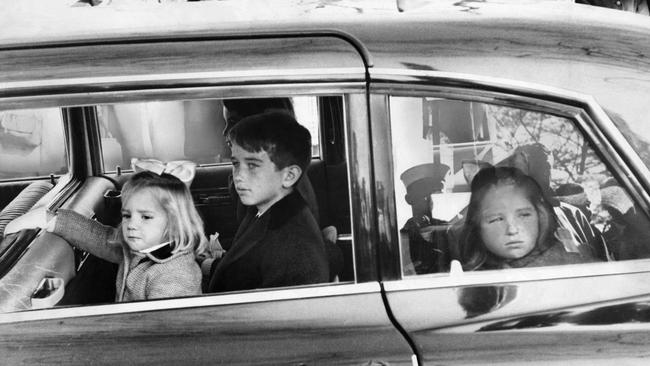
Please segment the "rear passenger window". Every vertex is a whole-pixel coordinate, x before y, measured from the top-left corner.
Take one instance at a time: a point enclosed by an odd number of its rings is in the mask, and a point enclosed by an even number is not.
[[[51,175],[59,175],[67,172],[65,145],[61,110],[57,108],[48,108],[46,109],[14,110],[0,111],[0,180],[10,180],[20,178],[31,178]]]
[[[464,270],[504,269],[644,258],[649,256],[650,221],[590,145],[572,120],[540,112],[484,103],[434,98],[390,97],[390,109],[397,213],[403,272],[405,276],[449,271],[452,261],[457,260]]]

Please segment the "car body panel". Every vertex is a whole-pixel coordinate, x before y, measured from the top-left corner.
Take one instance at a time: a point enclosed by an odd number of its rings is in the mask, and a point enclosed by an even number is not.
[[[387,318],[377,283],[245,293],[109,305],[81,308],[61,308],[54,310],[0,315],[5,362],[12,364],[65,364],[72,365],[129,363],[182,364],[211,364],[220,363],[234,365],[321,364],[356,365],[376,361],[399,365],[411,365],[410,349],[406,343],[394,341],[400,337]]]
[[[384,362],[408,365],[414,352],[421,364],[563,363],[568,361],[606,364],[614,359],[645,364],[647,342],[648,262],[644,260],[543,269],[443,274],[401,279],[395,200],[388,95],[426,95],[512,104],[575,118],[590,142],[601,145],[603,155],[646,212],[649,206],[650,175],[633,136],[650,137],[646,126],[650,92],[650,23],[645,17],[592,8],[567,2],[453,1],[410,7],[400,14],[393,2],[348,6],[344,4],[289,1],[273,5],[262,2],[243,13],[235,0],[154,6],[57,9],[51,6],[0,15],[8,30],[0,35],[0,107],[5,109],[143,101],[332,93],[346,93],[346,140],[356,284],[203,296],[195,298],[55,309],[0,315],[4,347],[14,363],[54,363],[114,363],[128,359],[136,362],[258,364],[368,364]],[[608,311],[624,314],[596,326],[581,314],[601,314]],[[113,341],[121,336],[134,346],[127,348]],[[227,176],[219,171],[222,191]]]
[[[642,263],[625,264],[642,272],[635,274],[601,275],[594,278],[594,271],[575,273],[575,269],[564,271],[564,278],[542,279],[530,273],[514,273],[504,282],[504,277],[481,273],[481,280],[462,278],[466,275],[435,278],[420,279],[398,284],[386,283],[391,307],[407,329],[411,329],[415,342],[422,352],[424,364],[522,364],[610,364],[615,361],[633,364],[647,364],[647,347],[649,326],[647,318],[647,295],[635,296],[640,293],[647,293],[647,260]],[[422,285],[429,287],[435,281],[440,286],[433,290],[423,290]],[[414,303],[432,304],[428,307],[414,306]]]

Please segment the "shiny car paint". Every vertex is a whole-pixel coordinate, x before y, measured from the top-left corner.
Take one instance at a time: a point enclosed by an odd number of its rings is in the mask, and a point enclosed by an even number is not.
[[[5,17],[9,31],[0,35],[0,97],[3,108],[74,105],[149,99],[248,95],[256,88],[288,92],[349,91],[347,138],[354,229],[357,284],[242,294],[208,295],[199,298],[35,311],[0,315],[5,353],[16,363],[111,363],[116,351],[135,362],[199,363],[256,364],[358,364],[375,361],[409,364],[413,353],[421,364],[500,364],[581,362],[585,364],[646,363],[648,339],[647,304],[649,267],[647,260],[557,268],[430,275],[401,279],[391,164],[387,95],[443,95],[532,107],[576,118],[647,211],[650,204],[650,172],[628,141],[630,130],[648,136],[643,127],[650,112],[650,42],[650,23],[646,17],[560,2],[529,3],[464,1],[426,5],[401,13],[385,3],[341,11],[337,4],[317,6],[293,3],[285,7],[260,4],[253,12],[241,13],[233,1],[173,5],[192,23],[181,22],[163,7],[71,9],[58,13]],[[110,344],[121,335],[135,346],[125,350]],[[610,113],[620,115],[627,125],[614,125]],[[179,347],[179,333],[190,333]],[[233,63],[238,51],[243,64]],[[264,52],[250,45],[265,45]],[[128,19],[144,19],[135,25]],[[44,358],[32,358],[36,351]]]

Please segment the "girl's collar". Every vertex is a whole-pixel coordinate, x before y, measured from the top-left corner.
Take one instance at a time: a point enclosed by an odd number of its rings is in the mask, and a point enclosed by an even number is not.
[[[144,257],[140,261],[148,259],[158,263],[164,262],[169,259],[174,255],[173,250],[173,242],[170,241],[141,251],[135,251],[136,255]]]
[[[151,253],[165,246],[170,246],[172,242],[170,241],[162,243],[161,244],[153,246],[149,248],[138,251],[139,253],[144,254]]]

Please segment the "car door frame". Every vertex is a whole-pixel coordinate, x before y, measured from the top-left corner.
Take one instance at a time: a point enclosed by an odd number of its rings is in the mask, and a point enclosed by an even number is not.
[[[426,96],[492,103],[534,110],[571,118],[592,148],[598,143],[600,156],[647,214],[649,205],[648,169],[593,98],[575,93],[522,82],[444,72],[388,69],[370,69],[370,101],[374,124],[381,118],[386,128],[373,128],[373,140],[382,141],[381,148],[373,150],[377,197],[378,209],[382,211],[379,222],[381,261],[392,263],[381,275],[388,306],[396,321],[410,336],[416,347],[422,364],[436,364],[440,362],[452,364],[539,361],[562,364],[571,359],[605,364],[627,352],[624,357],[646,357],[642,347],[614,345],[613,337],[646,339],[650,333],[650,324],[631,324],[641,313],[631,312],[609,324],[573,324],[565,334],[560,322],[540,326],[547,318],[575,316],[618,306],[642,309],[649,298],[646,284],[650,277],[649,260],[561,266],[546,269],[528,268],[504,271],[458,272],[403,277],[395,253],[400,253],[396,211],[395,182],[392,159],[393,149],[391,137],[388,96]],[[468,317],[460,304],[461,294],[467,289],[509,292],[516,298],[531,301],[528,305],[495,308],[477,317]],[[533,294],[556,295],[535,303]],[[570,337],[571,332],[579,332],[595,343],[590,344],[582,337]],[[529,321],[529,328],[511,326]],[[563,287],[576,292],[562,294]],[[593,294],[575,288],[592,289]],[[619,286],[623,281],[630,286]]]
[[[176,44],[239,40],[264,45],[275,39],[291,40],[300,38],[318,46],[317,38],[335,40],[356,53],[359,67],[351,68],[308,68],[296,71],[265,70],[165,74],[161,75],[103,75],[95,79],[75,74],[60,65],[53,73],[53,79],[38,79],[6,82],[0,97],[8,108],[26,108],[45,105],[54,106],[90,105],[138,100],[178,100],[190,98],[249,97],[260,95],[309,95],[333,93],[346,95],[346,137],[349,185],[351,192],[351,209],[355,218],[353,228],[356,281],[351,283],[330,284],[223,294],[210,294],[189,298],[59,308],[0,314],[0,324],[3,347],[10,363],[59,362],[71,364],[130,362],[155,362],[163,364],[224,362],[230,364],[320,363],[335,360],[340,364],[387,362],[394,364],[413,364],[413,350],[392,323],[386,312],[377,275],[375,248],[376,219],[372,201],[372,178],[366,74],[367,57],[355,39],[336,32],[308,34],[295,32],[287,34],[271,34],[224,37],[219,36],[183,37],[163,39],[108,40],[47,45],[9,47],[11,51],[62,53],[61,49],[72,49],[83,54],[85,47],[112,47],[117,51],[130,45],[149,46],[162,43]],[[97,174],[103,171],[98,150],[94,154],[74,172]],[[70,122],[87,124],[92,131],[91,118],[77,116]],[[96,141],[96,135],[85,142],[91,148]]]

